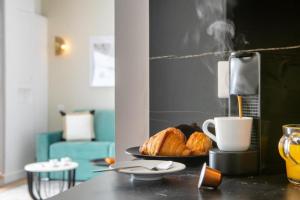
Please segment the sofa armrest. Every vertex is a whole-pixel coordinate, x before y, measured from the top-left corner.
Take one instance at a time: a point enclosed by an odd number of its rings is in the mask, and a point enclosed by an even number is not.
[[[50,132],[38,134],[36,138],[36,158],[37,162],[49,161],[49,149],[51,144],[58,142],[62,140],[62,131],[59,131],[55,132]]]

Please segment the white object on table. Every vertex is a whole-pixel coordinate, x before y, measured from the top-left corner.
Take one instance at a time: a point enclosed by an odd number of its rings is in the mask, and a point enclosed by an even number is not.
[[[162,162],[158,164],[155,168],[158,170],[167,170],[172,167],[173,163],[173,161],[165,161],[167,162]]]
[[[66,164],[62,162],[55,162],[55,165],[53,165],[53,162],[39,162],[35,163],[29,164],[24,167],[25,171],[34,172],[50,172],[65,171],[75,169],[78,167],[78,163],[74,162],[69,162]]]
[[[72,159],[68,157],[64,157],[60,159],[60,162],[66,165],[70,163],[71,161],[72,163]]]

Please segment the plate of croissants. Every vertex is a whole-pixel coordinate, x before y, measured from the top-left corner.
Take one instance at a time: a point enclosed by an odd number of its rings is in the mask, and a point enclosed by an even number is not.
[[[193,131],[193,132],[188,134],[188,139],[186,136],[178,127],[169,127],[159,132],[152,136],[148,139],[140,146],[132,147],[127,149],[126,153],[131,155],[137,158],[147,159],[162,160],[169,160],[183,163],[189,166],[194,166],[202,164],[208,161],[208,153],[212,146],[212,140],[208,137],[200,130]]]

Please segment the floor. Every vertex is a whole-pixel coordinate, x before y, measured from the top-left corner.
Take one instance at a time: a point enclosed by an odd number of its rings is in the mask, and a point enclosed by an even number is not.
[[[0,187],[0,199],[3,200],[31,200],[30,196],[29,196],[27,188],[27,184],[26,179],[22,179],[22,180],[17,181],[10,184],[6,185]]]
[[[10,184],[6,185],[0,187],[0,200],[32,200],[28,192],[27,183],[26,179],[22,179],[22,180],[17,181]],[[56,192],[55,193],[60,189],[57,188],[60,188],[60,183],[56,182],[52,182],[51,192],[52,191]],[[45,186],[46,185],[49,183],[45,182]],[[76,185],[81,183],[77,182]]]

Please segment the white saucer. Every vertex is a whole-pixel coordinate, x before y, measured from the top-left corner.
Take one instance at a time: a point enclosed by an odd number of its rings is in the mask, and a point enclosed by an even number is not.
[[[162,179],[164,175],[184,170],[186,167],[183,163],[173,162],[173,164],[169,169],[165,170],[160,170],[154,171],[156,170],[151,170],[141,167],[130,168],[126,169],[118,170],[118,172],[131,175],[131,178],[135,180],[158,180]],[[155,166],[163,162],[167,162],[169,161],[155,160],[135,160],[133,161],[125,161],[123,162],[127,164],[129,163],[133,165],[136,164],[145,166]],[[122,162],[119,162],[118,165],[122,164]],[[113,168],[114,168],[114,165],[109,166]]]

